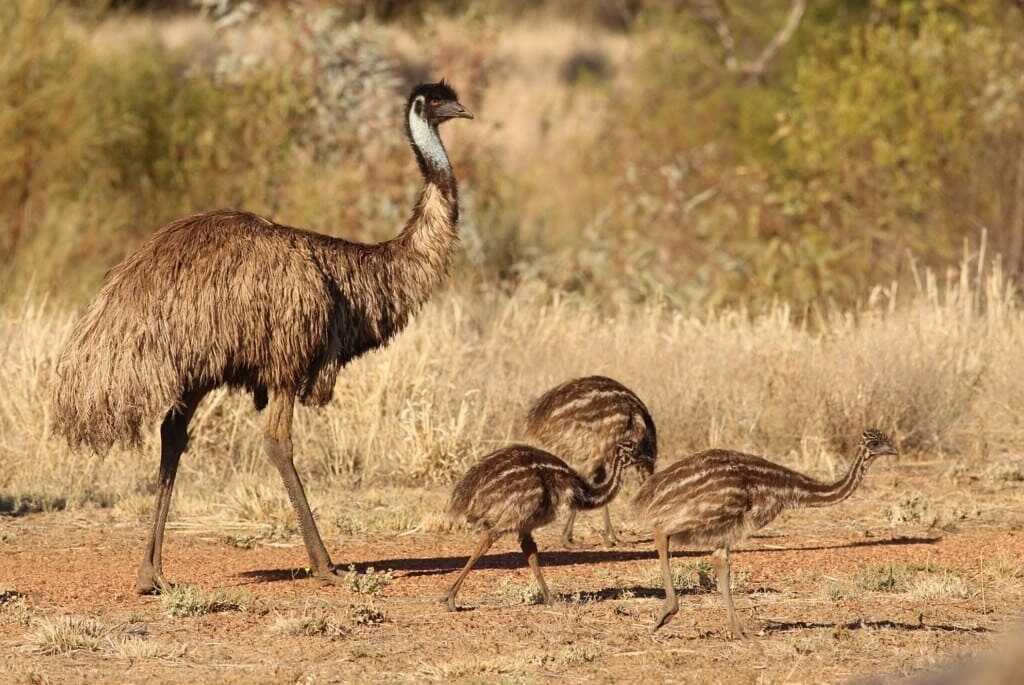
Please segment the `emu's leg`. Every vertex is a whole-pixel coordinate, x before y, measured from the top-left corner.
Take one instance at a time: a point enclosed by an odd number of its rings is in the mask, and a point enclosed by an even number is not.
[[[711,557],[712,564],[716,567],[717,573],[719,590],[723,597],[730,624],[730,632],[733,637],[745,638],[747,636],[737,617],[731,593],[730,580],[730,570],[729,547],[724,547],[714,551]]]
[[[657,530],[654,533],[665,589],[665,600],[658,619],[653,627],[652,632],[656,631],[670,620],[678,612],[678,600],[675,592],[670,565],[669,548],[669,536]]]
[[[442,597],[440,601],[447,604],[448,611],[456,611],[455,597],[459,590],[462,583],[472,568],[479,559],[490,547],[493,543],[495,538],[490,531],[486,531],[481,534],[479,543],[477,548],[469,558],[445,596]]]
[[[520,533],[520,545],[529,565],[535,576],[540,588],[544,604],[550,604],[551,600],[550,593],[542,574],[539,563],[537,545],[529,532]]]
[[[561,539],[562,545],[566,547],[573,547],[573,531],[574,523],[577,512],[575,509],[569,511],[568,515]]]
[[[135,587],[137,594],[148,594],[157,592],[167,588],[168,584],[162,575],[162,548],[163,536],[170,505],[177,468],[181,454],[186,450],[188,441],[188,426],[195,411],[208,390],[187,392],[181,399],[179,406],[170,410],[166,415],[161,426],[161,457],[158,487],[153,526],[143,558],[138,570]]]
[[[341,581],[334,573],[332,562],[320,536],[299,476],[294,466],[291,432],[294,398],[293,393],[275,393],[269,405],[264,442],[265,451],[278,470],[281,476],[297,517],[300,529],[307,551],[312,572],[319,578],[334,582]]]
[[[616,546],[619,541],[611,522],[609,508],[607,505],[603,509],[603,513],[605,528],[604,527],[603,539],[607,546]]]

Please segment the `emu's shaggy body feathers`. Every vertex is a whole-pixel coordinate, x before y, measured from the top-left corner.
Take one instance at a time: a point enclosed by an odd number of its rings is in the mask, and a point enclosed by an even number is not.
[[[246,389],[264,399],[268,390],[295,392],[304,404],[323,405],[330,400],[338,370],[350,360],[382,344],[402,328],[446,272],[451,244],[456,243],[454,189],[427,183],[406,229],[393,240],[369,246],[280,225],[247,212],[219,211],[191,216],[166,225],[108,274],[102,290],[75,327],[57,364],[53,403],[56,428],[73,444],[86,444],[100,451],[116,442],[139,443],[144,426],[164,416],[189,391],[223,385]]]

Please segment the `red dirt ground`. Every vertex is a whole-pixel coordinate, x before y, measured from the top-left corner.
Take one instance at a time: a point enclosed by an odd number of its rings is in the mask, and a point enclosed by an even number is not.
[[[394,579],[374,599],[304,577],[305,552],[299,543],[242,550],[226,543],[219,531],[170,530],[164,554],[167,578],[208,589],[243,589],[255,598],[253,609],[171,619],[157,597],[137,597],[130,591],[147,527],[119,521],[108,511],[37,514],[0,521],[0,586],[21,592],[25,608],[0,607],[0,681],[111,682],[339,682],[444,680],[528,682],[559,679],[603,681],[833,682],[870,674],[902,674],[929,667],[952,654],[983,648],[1024,615],[1024,540],[1019,517],[998,506],[951,531],[891,527],[878,521],[878,501],[893,494],[884,487],[836,510],[823,522],[820,512],[794,512],[741,547],[734,556],[734,570],[741,580],[736,597],[741,617],[760,632],[750,641],[725,640],[720,599],[715,592],[685,589],[678,617],[653,637],[648,631],[662,597],[654,551],[638,530],[619,548],[603,550],[589,533],[579,549],[559,551],[555,526],[538,535],[547,581],[560,600],[550,607],[522,605],[514,592],[532,581],[512,538],[501,541],[470,575],[458,599],[464,610],[448,614],[437,602],[473,544],[466,535],[418,534],[328,541],[337,562],[394,571]],[[39,622],[70,614],[93,616],[120,635],[131,626],[160,648],[155,656],[131,657],[106,649],[43,657],[33,651]],[[317,609],[345,617],[350,606],[369,601],[386,612],[388,620],[378,625],[352,625],[343,639],[280,636],[271,627],[277,618]],[[962,582],[948,591],[877,590],[865,587],[861,578],[872,564],[943,578],[953,575]],[[675,568],[699,561],[704,553],[683,550],[676,553]],[[1014,503],[1020,493],[1013,491],[1003,499]]]

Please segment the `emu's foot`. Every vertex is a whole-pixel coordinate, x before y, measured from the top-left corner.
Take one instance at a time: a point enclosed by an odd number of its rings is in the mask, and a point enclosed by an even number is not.
[[[678,604],[674,605],[664,605],[661,611],[659,617],[652,628],[651,632],[654,633],[670,621],[673,616],[678,612]]]
[[[448,611],[451,612],[455,612],[458,610],[456,605],[454,596],[447,594],[438,598],[438,602],[445,604]]]
[[[138,574],[135,585],[135,592],[139,595],[156,595],[171,589],[172,584],[165,580],[161,572],[150,567],[141,569]]]
[[[313,569],[311,575],[321,583],[338,586],[347,585],[348,581],[340,575],[337,568],[333,566],[329,566],[323,569]]]
[[[561,545],[566,548],[572,548],[575,546],[573,538],[570,536],[562,536],[561,541]]]
[[[606,534],[602,535],[605,545],[609,547],[614,547],[618,545],[621,541],[613,534]]]

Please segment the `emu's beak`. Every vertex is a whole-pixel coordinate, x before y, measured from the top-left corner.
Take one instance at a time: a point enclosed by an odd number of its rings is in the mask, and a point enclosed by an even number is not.
[[[438,114],[446,118],[463,118],[472,119],[474,118],[473,114],[466,109],[460,102],[446,102],[438,110]]]

